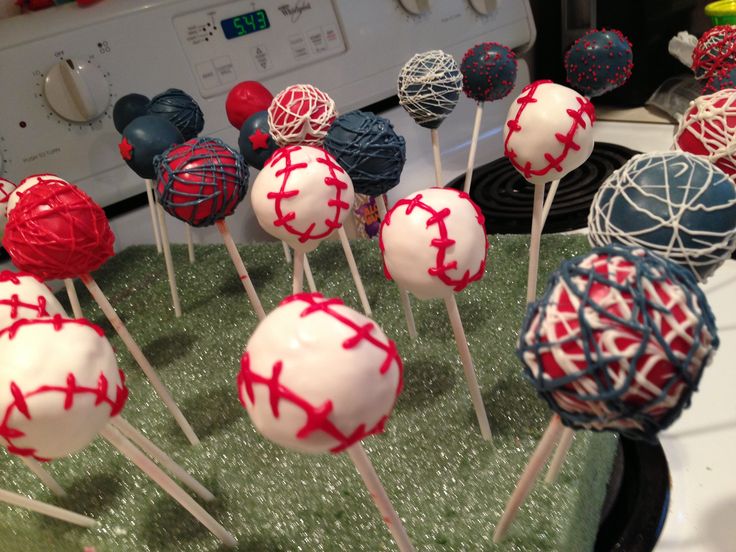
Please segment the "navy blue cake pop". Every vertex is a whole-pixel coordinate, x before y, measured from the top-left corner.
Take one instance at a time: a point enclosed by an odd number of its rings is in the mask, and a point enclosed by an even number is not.
[[[726,89],[731,89],[736,88],[736,65],[729,66],[724,66],[716,70],[712,77],[708,79],[703,87],[703,94],[711,94]]]
[[[204,117],[200,108],[194,99],[183,91],[175,88],[170,88],[164,92],[153,97],[149,106],[148,113],[152,115],[157,115],[165,117],[177,127],[186,140],[194,138],[203,130],[204,124]]]
[[[346,170],[352,181],[355,192],[375,197],[385,193],[398,184],[406,157],[404,138],[396,134],[390,121],[374,114],[360,111],[353,111],[338,117],[331,126],[325,138],[324,148],[335,157],[340,165]]]
[[[161,154],[173,145],[185,142],[181,132],[166,118],[154,115],[144,115],[133,120],[125,127],[119,147],[121,155],[130,168],[141,177],[147,179],[154,179],[156,175],[153,161],[155,157]]]
[[[460,69],[463,76],[463,91],[469,98],[478,102],[493,101],[507,96],[513,88],[516,80],[517,72],[517,62],[514,52],[507,47],[494,42],[485,42],[474,46],[467,51],[461,63]]]
[[[239,149],[247,164],[259,170],[262,169],[265,163],[268,159],[279,147],[270,134],[268,122],[268,112],[264,110],[253,114],[244,121],[240,129],[238,141]]]
[[[567,74],[567,81],[575,89],[589,98],[601,95],[624,84],[631,74],[633,67],[633,56],[631,43],[619,30],[591,30],[575,41],[566,53],[564,62]]]
[[[143,95],[135,93],[131,93],[123,96],[116,101],[113,110],[113,122],[116,129],[121,134],[127,125],[134,119],[140,116],[147,114],[148,107],[150,102],[149,98]]]

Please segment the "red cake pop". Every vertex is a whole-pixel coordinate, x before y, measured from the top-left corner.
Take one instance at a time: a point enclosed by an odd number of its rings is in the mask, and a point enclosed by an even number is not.
[[[20,269],[37,275],[46,280],[72,278],[94,271],[113,255],[114,236],[103,210],[85,193],[74,185],[57,182],[50,182],[42,186],[34,186],[27,191],[10,214],[3,242],[15,265]]]
[[[263,85],[256,81],[243,81],[234,86],[228,94],[225,105],[227,117],[230,123],[238,130],[240,130],[244,122],[251,116],[257,112],[267,110],[273,100],[273,96]]]
[[[280,92],[273,100],[268,108],[268,122],[271,135],[276,142],[282,147],[291,144],[314,145],[321,145],[329,129],[337,115],[334,101],[325,93],[311,85],[298,84],[289,87]]]

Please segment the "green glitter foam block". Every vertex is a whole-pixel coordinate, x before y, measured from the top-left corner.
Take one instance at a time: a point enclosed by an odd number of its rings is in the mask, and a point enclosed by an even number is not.
[[[420,338],[413,342],[408,337],[395,285],[384,279],[376,241],[352,243],[376,321],[396,343],[405,362],[405,388],[384,434],[366,439],[363,443],[418,551],[591,551],[617,440],[610,434],[578,433],[557,485],[537,484],[504,544],[492,545],[492,532],[520,473],[551,415],[524,379],[513,351],[524,310],[528,237],[491,237],[486,276],[456,297],[494,433],[493,444],[482,442],[443,302],[412,300]],[[173,249],[184,316],[174,318],[162,257],[152,247],[136,246],[121,252],[94,275],[203,441],[191,447],[82,285],[77,285],[84,312],[110,335],[131,391],[124,415],[216,494],[216,502],[202,504],[240,540],[236,550],[256,552],[379,551],[397,549],[347,455],[308,456],[290,452],[266,441],[256,432],[238,401],[235,383],[241,353],[257,321],[224,246],[198,246],[196,264],[189,265],[183,245]],[[14,458],[2,452],[2,487],[97,518],[98,528],[86,530],[0,504],[0,550],[31,552],[134,551],[204,552],[224,549],[203,526],[100,438],[82,452],[46,466],[68,492],[66,499],[56,499]],[[267,313],[291,290],[291,276],[279,244],[240,247]],[[325,296],[338,296],[358,310],[360,304],[339,244],[327,241],[309,256],[317,285]],[[540,287],[561,260],[589,249],[583,237],[544,236],[540,264]]]

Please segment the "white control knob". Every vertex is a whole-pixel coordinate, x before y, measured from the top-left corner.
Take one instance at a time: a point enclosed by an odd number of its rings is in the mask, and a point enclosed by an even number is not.
[[[53,66],[47,74],[44,83],[44,92],[47,102],[58,115],[67,120],[74,122],[85,122],[93,120],[101,115],[106,110],[110,100],[108,82],[100,69],[91,63],[72,59],[64,59]]]
[[[400,3],[405,10],[412,14],[417,15],[421,15],[426,12],[430,11],[430,0],[399,0]]]
[[[497,0],[469,0],[472,7],[480,14],[485,16],[496,10],[498,4]]]

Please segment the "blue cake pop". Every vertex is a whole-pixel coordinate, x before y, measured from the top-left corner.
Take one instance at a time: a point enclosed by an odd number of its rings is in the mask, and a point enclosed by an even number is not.
[[[146,115],[136,118],[125,127],[119,147],[121,155],[130,168],[141,177],[147,179],[154,179],[156,175],[154,164],[154,158],[162,153],[172,145],[184,142],[184,138],[177,128],[166,118],[154,115]]]
[[[732,89],[736,88],[736,65],[732,65],[728,66],[724,66],[715,71],[712,77],[708,79],[703,87],[703,94],[711,94],[726,89]]]
[[[131,93],[123,96],[116,101],[113,110],[113,122],[116,129],[121,134],[127,125],[134,119],[140,116],[147,114],[148,107],[150,102],[149,98],[143,95],[135,93]]]
[[[385,193],[398,184],[406,157],[405,143],[404,138],[396,134],[390,121],[374,114],[360,111],[353,111],[339,117],[334,121],[325,138],[324,145],[325,149],[334,156],[350,177],[356,192],[374,197]]]
[[[611,243],[645,247],[690,270],[699,280],[704,281],[729,257],[736,246],[736,189],[726,174],[702,157],[679,151],[643,154],[635,156],[606,180],[594,198],[589,217],[589,239],[592,245],[603,245]]]
[[[517,62],[514,52],[507,47],[494,42],[485,42],[474,46],[467,51],[461,63],[460,68],[463,78],[463,92],[470,98],[478,102],[493,101],[507,96],[513,88],[516,80],[517,72]]]
[[[261,170],[268,159],[279,147],[270,134],[268,122],[268,112],[264,110],[255,113],[246,119],[241,126],[238,141],[239,149],[247,164],[259,170]]]
[[[624,84],[631,74],[633,67],[633,54],[630,42],[619,30],[591,30],[575,41],[566,53],[564,62],[567,74],[567,82],[582,94],[590,98],[601,95]]]
[[[545,294],[529,308],[521,330],[517,353],[524,367],[525,374],[535,389],[567,426],[577,429],[616,431],[630,438],[653,441],[659,431],[671,425],[688,406],[702,374],[719,344],[714,317],[704,294],[690,272],[644,249],[612,245],[563,262],[550,279]]]
[[[153,97],[149,105],[148,113],[154,115],[159,115],[165,117],[177,127],[186,140],[194,138],[203,130],[204,124],[204,117],[202,112],[195,100],[183,91],[175,88],[170,88],[164,92]]]

